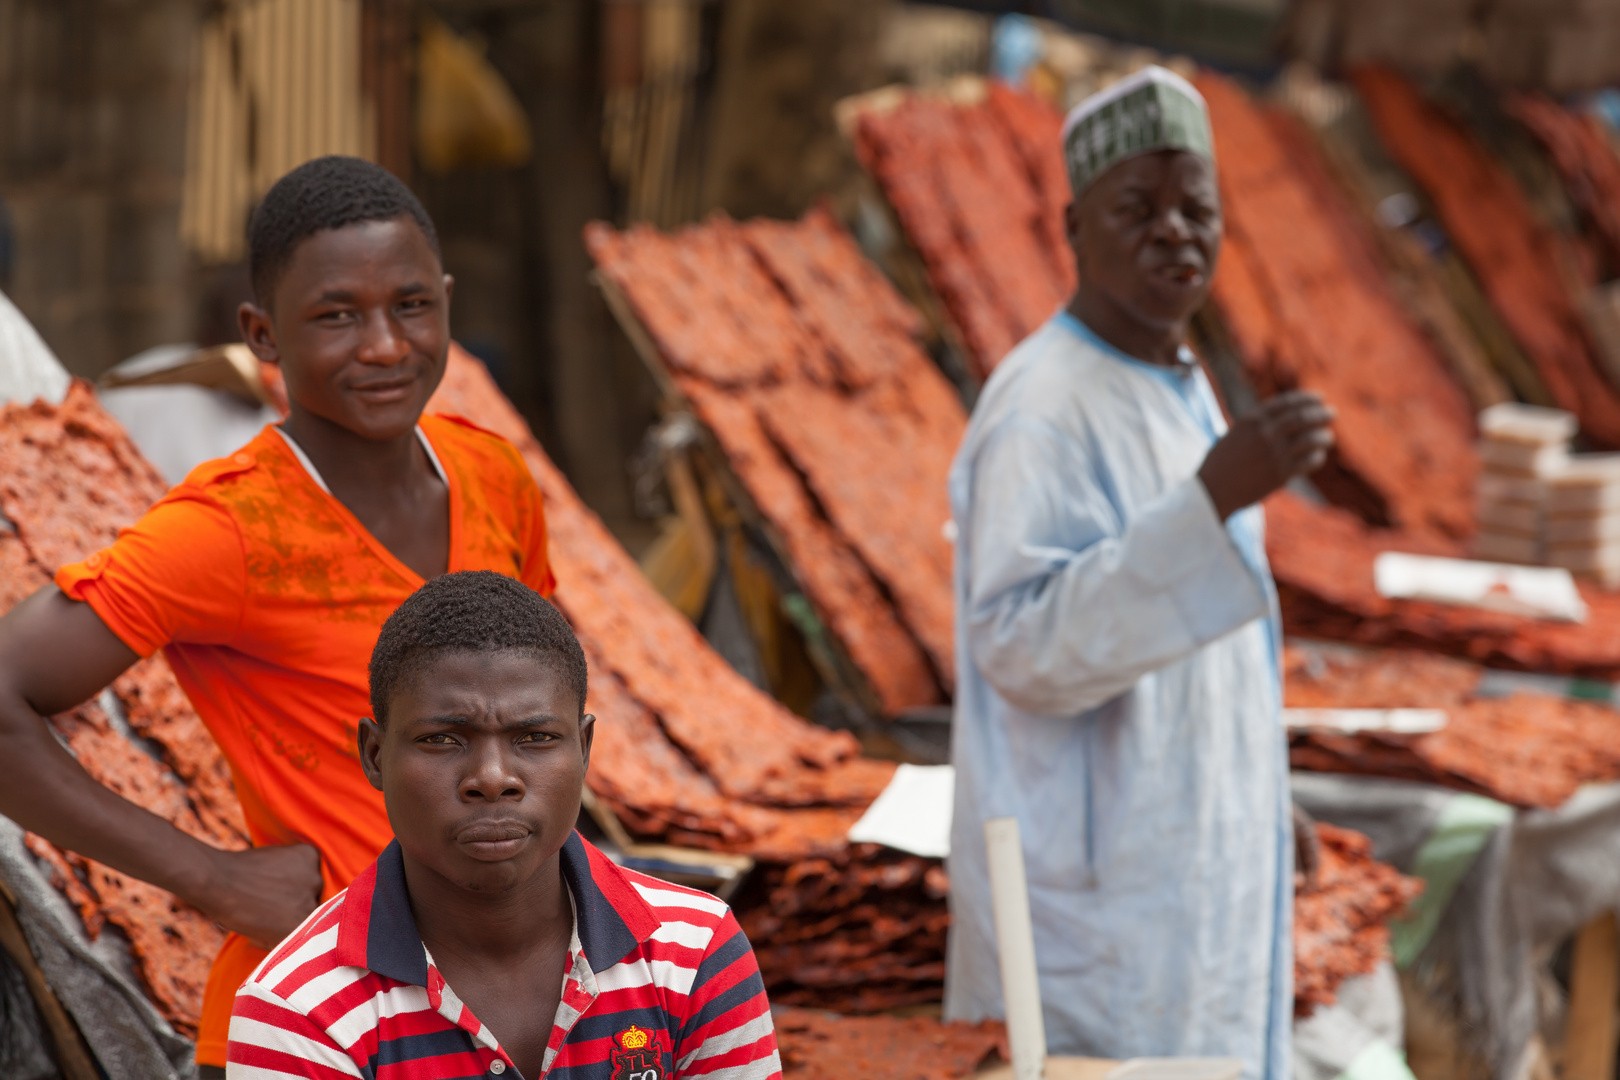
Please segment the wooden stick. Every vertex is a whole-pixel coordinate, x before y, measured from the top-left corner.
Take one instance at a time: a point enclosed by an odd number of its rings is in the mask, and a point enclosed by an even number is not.
[[[1620,932],[1614,912],[1606,912],[1587,924],[1577,935],[1573,951],[1563,1071],[1564,1080],[1614,1080],[1617,1039],[1616,1009],[1620,998]]]
[[[0,945],[22,972],[40,1015],[48,1030],[55,1053],[55,1060],[64,1080],[99,1080],[100,1073],[77,1027],[50,987],[32,952],[14,909],[14,901],[9,891],[0,885]]]
[[[1042,1080],[1045,1074],[1046,1044],[1024,861],[1017,818],[1004,816],[984,822],[992,900],[1003,988],[1003,1003],[1015,1080]]]

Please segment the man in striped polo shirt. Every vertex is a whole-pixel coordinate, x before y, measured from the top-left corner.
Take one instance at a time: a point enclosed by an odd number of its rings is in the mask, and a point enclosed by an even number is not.
[[[228,1078],[365,1077],[371,1080],[432,1080],[478,1076],[565,1080],[771,1080],[782,1073],[769,1008],[752,949],[725,903],[618,867],[574,832],[595,720],[584,712],[587,670],[582,649],[560,613],[525,585],[490,572],[462,572],[430,580],[395,611],[381,631],[370,667],[373,718],[361,723],[357,747],[368,778],[383,793],[396,838],[374,864],[277,947],[238,991],[230,1027]]]

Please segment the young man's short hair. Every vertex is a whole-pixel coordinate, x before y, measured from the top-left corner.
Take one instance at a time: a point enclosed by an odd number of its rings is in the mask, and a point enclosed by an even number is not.
[[[564,616],[548,601],[519,581],[491,571],[464,571],[441,576],[426,583],[397,608],[384,623],[369,664],[371,706],[376,724],[386,726],[388,703],[401,684],[440,655],[449,652],[528,652],[567,679],[576,694],[582,715],[587,694],[587,666],[583,650]]]
[[[437,256],[440,252],[437,234],[428,213],[408,186],[381,166],[353,157],[330,155],[312,160],[288,172],[270,188],[251,216],[248,226],[249,268],[254,293],[261,306],[269,306],[275,286],[298,245],[316,232],[366,222],[408,217],[419,226]]]

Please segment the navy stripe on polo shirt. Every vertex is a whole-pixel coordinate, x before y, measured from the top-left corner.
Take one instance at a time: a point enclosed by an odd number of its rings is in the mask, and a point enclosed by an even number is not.
[[[781,1073],[768,1004],[752,950],[726,905],[717,898],[619,868],[575,832],[560,855],[575,914],[568,969],[542,1069],[549,1080],[675,1080],[684,1076],[726,1080],[770,1080]],[[325,904],[263,961],[237,994],[230,1032],[228,1076],[247,1080],[293,1077],[360,1077],[369,1080],[447,1080],[464,1077],[518,1078],[518,1071],[498,1041],[444,981],[419,936],[406,893],[402,855],[396,841],[343,893]]]

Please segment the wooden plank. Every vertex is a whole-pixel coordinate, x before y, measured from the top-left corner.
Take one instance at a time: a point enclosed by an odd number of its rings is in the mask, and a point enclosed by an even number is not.
[[[1584,926],[1576,937],[1572,959],[1570,994],[1562,1075],[1565,1080],[1614,1080],[1617,1042],[1617,1006],[1620,1002],[1620,927],[1613,912],[1606,912]]]
[[[77,1027],[50,987],[32,952],[14,909],[14,897],[0,885],[0,945],[22,972],[31,995],[52,1041],[56,1063],[64,1080],[99,1080],[101,1074]]]
[[[1121,1063],[1115,1060],[1094,1058],[1047,1056],[1044,1076],[1048,1080],[1102,1080]],[[1009,1064],[1001,1064],[973,1074],[973,1080],[1014,1080],[1013,1067]]]

